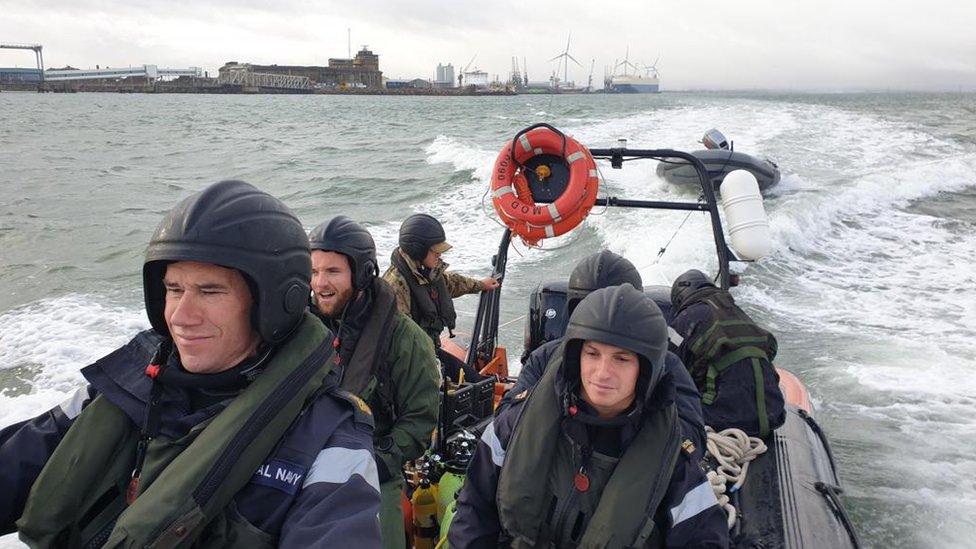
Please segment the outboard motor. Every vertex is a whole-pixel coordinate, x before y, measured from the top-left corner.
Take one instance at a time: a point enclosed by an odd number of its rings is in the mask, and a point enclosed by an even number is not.
[[[529,312],[526,318],[524,338],[524,349],[521,358],[523,363],[536,348],[545,343],[562,337],[565,331],[568,319],[566,312],[566,303],[567,281],[562,281],[540,283],[529,299]]]
[[[569,319],[566,313],[567,285],[566,281],[540,283],[529,298],[529,312],[526,318],[523,353],[520,358],[523,363],[534,350],[545,343],[563,337]],[[670,299],[671,286],[650,285],[644,287],[645,295],[657,304],[665,318],[669,323],[673,315]]]
[[[701,141],[702,144],[708,149],[714,149],[731,150],[731,145],[722,132],[715,128],[712,128],[705,133]]]

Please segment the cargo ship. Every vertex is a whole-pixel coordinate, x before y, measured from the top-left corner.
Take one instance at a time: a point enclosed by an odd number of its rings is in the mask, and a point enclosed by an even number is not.
[[[616,93],[660,93],[660,86],[659,77],[656,71],[648,70],[647,75],[633,74],[613,75],[610,80],[610,91]]]

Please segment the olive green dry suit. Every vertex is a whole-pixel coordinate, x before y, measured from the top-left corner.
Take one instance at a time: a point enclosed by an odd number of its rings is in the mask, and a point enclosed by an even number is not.
[[[386,282],[374,277],[369,286],[347,305],[339,321],[324,317],[319,317],[338,334],[335,341],[337,346],[336,363],[341,370],[341,387],[363,398],[373,411],[375,420],[374,445],[384,501],[380,516],[385,548],[403,546],[403,520],[400,508],[400,492],[402,488],[402,467],[405,461],[419,458],[429,446],[431,434],[435,427],[439,408],[440,368],[429,337],[411,320],[396,309],[394,293]],[[393,535],[400,535],[398,540],[390,540]]]
[[[374,433],[381,482],[398,474],[404,461],[416,459],[427,449],[437,418],[440,379],[439,366],[430,341],[414,322],[396,310],[393,291],[385,281],[374,277],[368,290],[350,303],[339,322],[323,319],[337,333],[335,362],[341,367],[341,387],[359,396],[371,406],[376,427]]]

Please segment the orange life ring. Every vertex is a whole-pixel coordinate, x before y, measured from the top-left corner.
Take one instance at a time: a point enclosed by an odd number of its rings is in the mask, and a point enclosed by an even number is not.
[[[491,188],[493,205],[503,223],[528,244],[533,245],[542,239],[561,235],[573,229],[585,219],[596,200],[599,182],[595,161],[587,149],[576,140],[545,127],[537,127],[517,137],[513,156],[513,143],[507,143],[496,159]],[[521,166],[530,159],[543,154],[559,156],[569,167],[569,181],[565,190],[554,202],[547,204],[535,204]]]

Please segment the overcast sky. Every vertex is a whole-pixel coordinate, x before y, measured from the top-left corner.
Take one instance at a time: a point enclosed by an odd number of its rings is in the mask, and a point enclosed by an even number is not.
[[[595,1],[569,0],[438,0],[283,0],[264,2],[256,0],[0,0],[0,42],[41,43],[47,68],[68,65],[80,68],[153,64],[175,68],[199,66],[212,73],[229,60],[267,64],[326,64],[328,58],[347,56],[347,29],[351,28],[353,53],[365,44],[380,56],[380,69],[390,78],[432,77],[438,62],[476,67],[506,79],[514,57],[525,58],[531,81],[546,80],[557,64],[548,60],[565,48],[568,33],[572,33],[570,52],[584,67],[570,63],[570,79],[584,86],[594,62],[594,82],[600,83],[605,68],[629,51],[631,61],[650,65],[658,56],[663,88],[835,90],[882,89],[976,90],[976,3],[972,0],[807,0],[738,0],[725,2],[696,0]],[[33,66],[33,53],[0,49],[0,66]]]

